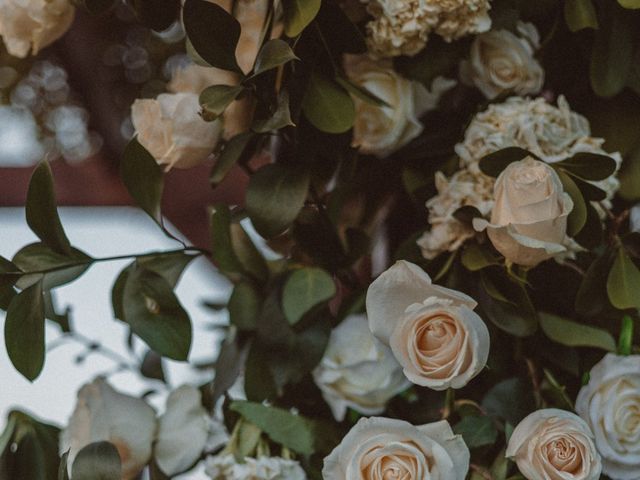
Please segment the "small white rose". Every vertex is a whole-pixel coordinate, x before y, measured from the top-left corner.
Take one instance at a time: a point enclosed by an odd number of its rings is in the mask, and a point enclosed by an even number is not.
[[[69,465],[73,464],[75,457],[82,448],[94,442],[103,441],[111,442],[118,450],[122,463],[123,480],[134,479],[152,458],[152,443],[156,434],[157,424],[155,411],[144,400],[119,393],[112,388],[102,379],[97,379],[80,389],[76,406],[66,429],[61,433],[60,444],[61,454],[69,450]]]
[[[539,35],[534,25],[529,23],[518,22],[518,35],[507,30],[494,30],[477,36],[472,43],[469,60],[461,63],[461,75],[465,83],[475,85],[488,99],[493,99],[502,94],[512,92],[521,95],[537,93],[541,90],[544,82],[544,72],[540,64],[534,57],[535,51],[539,46]]]
[[[165,413],[159,417],[159,426],[157,438],[154,450],[154,457],[159,468],[167,475],[172,476],[185,471],[199,459],[209,438],[209,418],[201,402],[201,392],[196,388],[189,385],[184,385],[171,392],[167,400]]]
[[[265,457],[263,456],[258,458],[246,457],[243,463],[238,463],[233,455],[228,455],[209,456],[206,461],[206,475],[213,480],[306,480],[306,474],[300,465],[297,461],[276,457]]]
[[[575,414],[560,409],[545,409],[534,412],[521,421],[512,433],[505,455],[514,460],[523,475],[529,480],[599,480],[602,468],[600,457],[594,445],[593,434],[586,423]]]
[[[146,148],[160,165],[164,165],[167,169],[176,168],[191,168],[203,162],[213,150],[219,140],[221,132],[221,125],[219,121],[205,122],[199,115],[200,107],[197,94],[191,93],[177,93],[173,94],[161,94],[155,99],[137,99],[132,106],[132,121],[140,144]]]
[[[576,411],[588,423],[595,435],[596,446],[602,457],[604,473],[614,480],[635,480],[640,478],[640,355],[633,355],[625,357],[608,354],[591,369],[589,383],[580,390],[576,403]]]
[[[74,18],[75,9],[69,0],[1,0],[0,5],[0,35],[9,53],[14,56],[24,58],[28,56],[31,51],[34,56],[43,48],[49,45],[62,36],[69,28]]]
[[[495,248],[509,261],[524,266],[533,266],[567,250],[564,245],[567,228],[567,218],[573,207],[573,203],[569,195],[564,190],[558,174],[547,163],[528,157],[523,160],[511,163],[499,176],[494,187],[494,203],[490,223],[480,218],[474,219],[473,226],[478,231],[487,230],[488,235]]]
[[[371,284],[367,292],[366,303],[370,329],[375,336],[391,347],[394,355],[403,368],[404,373],[411,382],[437,390],[462,387],[482,371],[487,362],[490,346],[490,339],[487,326],[473,310],[477,304],[472,298],[460,292],[432,284],[430,277],[417,265],[404,261],[398,261]]]
[[[461,436],[454,434],[448,422],[442,421],[420,426],[416,426],[404,421],[386,418],[372,417],[360,419],[339,444],[324,461],[323,478],[333,480],[384,480],[392,478],[405,479],[423,479],[464,480],[468,472],[470,455],[469,451]]]
[[[387,104],[387,106],[380,106],[354,96],[356,115],[353,137],[353,145],[365,153],[383,157],[389,155],[415,138],[423,131],[423,126],[419,119],[421,115],[436,108],[439,100],[443,93],[455,85],[455,81],[438,77],[434,81],[430,92],[421,84],[407,79],[395,72],[390,62],[375,62],[365,56],[346,55],[345,60],[345,68],[350,79],[359,86],[367,90]]]
[[[363,414],[370,415],[382,413],[390,399],[409,386],[400,366],[389,348],[374,337],[369,329],[366,315],[351,315],[332,331],[327,349],[319,365],[313,372],[315,382],[322,392],[324,399],[329,405],[337,421],[343,421],[349,407]]]

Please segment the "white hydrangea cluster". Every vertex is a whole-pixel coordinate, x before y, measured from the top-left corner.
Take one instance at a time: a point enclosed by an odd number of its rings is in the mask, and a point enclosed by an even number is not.
[[[473,205],[485,216],[489,215],[493,207],[493,193],[494,179],[483,174],[479,167],[479,160],[490,153],[512,146],[516,146],[527,150],[549,163],[554,163],[580,152],[587,152],[611,155],[620,166],[622,160],[619,153],[608,153],[603,149],[604,139],[592,136],[587,118],[571,110],[566,98],[560,96],[555,107],[543,98],[531,99],[514,96],[499,104],[493,104],[474,118],[467,129],[463,142],[456,145],[455,150],[460,160],[461,169],[448,180],[441,174],[436,178],[437,195],[427,202],[430,218],[431,230],[426,232],[418,241],[424,257],[430,259],[445,251],[454,251],[467,239],[476,234],[472,229],[455,219],[453,215],[461,206]],[[607,198],[611,199],[619,187],[619,181],[614,176],[596,184],[607,192]],[[571,250],[578,248],[574,243],[566,246]]]
[[[238,463],[232,454],[219,456],[211,456],[206,459],[206,474],[213,480],[306,480],[306,475],[300,464],[296,461],[279,457],[267,457],[263,456],[258,458],[246,457],[244,463]]]
[[[443,37],[447,42],[470,34],[488,31],[491,26],[491,20],[488,13],[490,6],[489,0],[372,0],[368,3],[367,10],[374,18],[367,26],[369,48],[372,54],[383,57],[389,57],[403,55],[415,55],[425,47],[429,34],[433,32]]]

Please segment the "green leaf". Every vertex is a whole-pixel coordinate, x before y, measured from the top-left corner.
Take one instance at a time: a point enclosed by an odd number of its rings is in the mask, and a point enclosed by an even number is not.
[[[212,248],[212,260],[219,269],[226,274],[238,274],[242,272],[243,268],[234,251],[231,238],[231,214],[227,205],[221,204],[217,204],[211,210],[211,217],[210,222],[211,226]]]
[[[122,470],[121,459],[115,446],[108,442],[96,442],[88,445],[81,449],[75,459],[72,466],[72,480],[121,480],[122,476]]]
[[[565,172],[570,175],[572,179],[582,194],[585,200],[594,201],[601,201],[605,199],[607,195],[606,191],[605,191],[591,183],[580,178],[574,175],[569,172]]]
[[[607,283],[607,292],[612,305],[617,308],[622,310],[631,308],[640,309],[640,271],[623,248],[619,248],[612,268],[608,276]]]
[[[614,2],[604,2],[602,12],[600,27],[596,32],[595,40],[592,50],[590,69],[591,86],[596,94],[603,97],[611,97],[621,92],[626,85],[633,62],[634,48],[635,23],[630,14]]]
[[[239,22],[219,5],[203,0],[186,0],[183,7],[183,22],[186,33],[191,45],[201,58],[211,66],[236,72],[242,75],[243,73],[237,62],[235,53],[241,30]]]
[[[572,237],[578,234],[586,224],[588,213],[586,203],[581,191],[571,177],[566,173],[559,169],[557,172],[562,183],[565,192],[568,193],[572,200],[574,205],[567,219],[567,234]]]
[[[250,343],[240,339],[235,328],[231,327],[224,341],[221,346],[219,355],[215,365],[215,375],[211,392],[211,404],[216,405],[218,399],[232,387],[245,367]]]
[[[70,254],[71,246],[62,226],[57,212],[52,172],[48,162],[41,162],[33,172],[29,185],[26,203],[26,220],[32,231],[48,246],[53,250],[62,254]]]
[[[606,285],[608,276],[613,262],[612,252],[607,251],[591,263],[583,279],[576,296],[575,304],[576,312],[581,315],[592,316],[599,314],[609,304]]]
[[[241,85],[234,86],[221,84],[208,87],[200,93],[199,102],[202,108],[202,118],[206,121],[213,121],[219,118],[230,104],[246,89]]]
[[[500,263],[498,259],[486,248],[477,244],[470,244],[463,250],[461,260],[463,265],[470,271],[477,271],[490,266],[499,265]]]
[[[537,157],[528,151],[518,147],[508,147],[487,155],[480,159],[479,166],[480,170],[486,175],[497,178],[508,165],[513,162],[522,160],[528,156]]]
[[[26,378],[30,381],[34,381],[40,374],[44,365],[45,357],[45,319],[42,281],[38,281],[15,296],[9,305],[6,315],[4,335],[8,355],[16,369]]]
[[[334,80],[341,86],[354,97],[359,99],[367,103],[381,107],[389,107],[389,104],[372,93],[367,89],[361,86],[356,84],[347,78],[345,77],[338,77]]]
[[[299,60],[287,42],[280,39],[273,39],[265,43],[258,54],[254,65],[253,74],[255,76],[285,64],[293,60]]]
[[[603,240],[603,228],[602,221],[598,212],[594,207],[591,202],[586,202],[587,217],[585,225],[581,230],[574,238],[577,243],[589,250],[593,250],[601,244]]]
[[[530,384],[519,378],[512,378],[502,381],[493,386],[484,397],[482,401],[482,407],[489,416],[502,419],[513,425],[517,425],[521,420],[535,409],[535,404]]]
[[[228,306],[230,323],[242,331],[251,331],[256,329],[256,325],[260,310],[262,301],[258,292],[250,283],[239,283],[236,284],[229,300]]]
[[[470,205],[466,205],[457,209],[453,214],[453,217],[460,222],[465,224],[471,226],[474,218],[482,218],[483,216],[479,210],[475,207]]]
[[[336,286],[331,276],[326,272],[319,268],[301,268],[292,273],[287,280],[283,289],[282,300],[283,311],[287,319],[291,325],[295,324],[310,310],[317,305],[330,299],[336,294]]]
[[[497,440],[498,432],[492,419],[486,416],[466,416],[458,423],[453,428],[453,432],[462,436],[467,446],[471,449],[494,444]]]
[[[269,269],[265,259],[255,245],[240,223],[232,223],[229,228],[231,243],[237,259],[242,268],[242,270],[259,282],[265,282],[269,274]]]
[[[586,28],[597,29],[599,25],[595,8],[592,0],[566,0],[564,6],[564,11],[565,19],[570,31],[576,32]]]
[[[222,182],[231,169],[246,155],[256,137],[253,132],[244,132],[233,137],[226,143],[216,157],[216,161],[211,171],[209,180],[212,187],[215,187]]]
[[[256,425],[274,441],[302,455],[310,455],[314,453],[314,426],[311,421],[299,415],[295,415],[285,410],[273,407],[269,407],[259,403],[247,402],[233,402],[231,406],[232,410],[239,413],[242,417]]]
[[[125,149],[124,157],[121,163],[121,176],[127,189],[140,208],[142,208],[153,220],[160,225],[162,221],[161,214],[161,201],[164,185],[162,169],[150,153],[134,138],[129,143]]]
[[[152,349],[159,354],[178,361],[183,361],[188,358],[192,337],[192,328],[188,314],[180,304],[167,280],[157,273],[139,266],[128,274],[125,282],[123,294],[123,308],[124,320],[130,327],[133,333],[139,336]]]
[[[158,32],[161,32],[167,29],[179,18],[180,4],[180,0],[133,0],[133,5],[137,18],[148,27]]]
[[[268,113],[266,118],[259,119],[255,119],[252,127],[255,132],[262,133],[267,133],[271,131],[276,130],[289,126],[295,126],[291,118],[289,96],[288,91],[282,90],[278,96],[277,103],[274,111]]]
[[[312,73],[302,104],[302,109],[306,117],[315,127],[324,132],[336,134],[346,132],[352,128],[355,120],[355,107],[352,99],[347,91],[337,83],[316,73]]]
[[[48,290],[72,282],[82,275],[91,265],[93,259],[81,251],[73,248],[65,256],[51,249],[47,245],[40,243],[36,243],[25,246],[17,252],[13,259],[13,263],[26,273],[17,283],[19,287],[32,284],[35,279],[43,277],[43,289]],[[29,272],[38,272],[48,270],[53,270],[45,274],[35,273],[29,276]]]
[[[553,314],[540,312],[539,317],[541,327],[546,336],[552,340],[563,345],[571,347],[586,347],[599,348],[608,351],[615,351],[616,344],[614,338],[608,331],[598,328],[578,323]]]
[[[586,152],[581,152],[565,160],[552,164],[555,167],[561,167],[570,173],[585,180],[595,181],[604,180],[608,178],[616,172],[617,165],[614,159],[607,155],[597,154]]]
[[[137,258],[137,264],[146,269],[154,272],[162,276],[173,289],[178,283],[180,278],[187,267],[198,255],[188,254],[181,252],[172,252],[167,254],[159,253],[156,255],[149,255]]]
[[[618,0],[618,3],[623,7],[627,9],[640,9],[640,0]]]
[[[320,10],[321,0],[283,0],[285,34],[289,37],[297,37],[314,19]]]
[[[246,207],[250,218],[258,233],[267,238],[275,237],[285,231],[295,219],[303,206],[306,199],[310,180],[308,172],[292,165],[270,164],[263,167],[252,176],[249,183],[246,196]]]
[[[144,377],[161,381],[166,382],[164,371],[162,363],[162,358],[155,352],[149,349],[146,353],[140,366],[140,372]]]
[[[58,471],[58,480],[70,480],[69,473],[68,462],[69,450],[62,455]]]

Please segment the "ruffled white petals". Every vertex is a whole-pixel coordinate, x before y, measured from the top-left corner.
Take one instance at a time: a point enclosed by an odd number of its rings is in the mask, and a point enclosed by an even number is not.
[[[248,457],[244,459],[244,463],[237,463],[233,455],[225,455],[221,456],[211,456],[206,459],[206,475],[213,480],[306,480],[306,474],[297,461],[275,457],[264,457],[254,458]]]

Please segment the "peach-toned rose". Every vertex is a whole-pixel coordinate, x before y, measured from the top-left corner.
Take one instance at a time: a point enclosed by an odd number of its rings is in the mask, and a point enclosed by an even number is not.
[[[448,480],[464,480],[468,472],[470,453],[461,436],[454,434],[448,422],[444,421],[419,426],[415,426],[407,422],[388,418],[373,417],[360,419],[357,423],[324,461],[323,478],[333,480],[435,479]]]
[[[405,261],[400,261],[380,275],[370,286],[367,293],[366,304],[370,328],[374,335],[390,346],[396,358],[403,368],[405,374],[411,382],[437,390],[463,387],[484,368],[488,357],[490,342],[488,330],[484,322],[473,310],[477,304],[473,299],[462,293],[432,284],[430,277],[416,265]]]
[[[207,122],[202,119],[199,114],[200,107],[197,95],[192,93],[178,93],[174,94],[161,94],[155,99],[137,99],[132,106],[132,121],[137,134],[138,142],[147,149],[160,165],[165,165],[167,169],[174,168],[190,168],[202,163],[213,150],[219,140],[221,132],[221,126],[219,121]]]
[[[544,409],[532,413],[519,423],[513,432],[506,451],[506,456],[514,460],[523,475],[529,480],[599,480],[602,468],[600,457],[595,447],[593,434],[586,423],[576,415],[560,409]]]
[[[69,0],[1,0],[0,5],[0,35],[8,51],[11,55],[23,58],[27,57],[31,51],[35,55],[42,49],[61,37],[69,28],[74,18],[75,9]]]
[[[547,163],[528,157],[523,160],[511,163],[498,177],[494,190],[495,203],[491,215],[491,223],[477,217],[472,224],[477,231],[487,230],[489,238],[495,247],[508,261],[525,266],[534,266],[566,250],[564,244],[567,228],[567,218],[573,207],[573,203],[568,194],[564,192],[559,176]]]
[[[581,389],[576,400],[576,411],[589,425],[594,432],[596,446],[602,457],[604,474],[615,480],[635,480],[640,478],[640,355],[622,356],[608,354],[592,368],[588,384]]]

